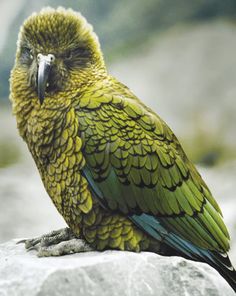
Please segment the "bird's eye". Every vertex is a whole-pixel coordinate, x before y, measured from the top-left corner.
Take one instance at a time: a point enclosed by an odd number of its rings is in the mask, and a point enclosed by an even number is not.
[[[80,47],[76,47],[73,51],[75,55],[82,57],[88,57],[90,52],[88,48],[84,46],[78,46]]]
[[[29,55],[31,51],[31,49],[27,47],[22,47],[22,51],[21,49],[22,53],[23,54]]]
[[[22,57],[24,61],[30,60],[31,62],[34,58],[34,55],[33,50],[28,47],[22,47],[21,52]]]
[[[70,60],[72,57],[72,51],[68,51],[66,52],[64,57],[66,58],[64,59]]]
[[[72,48],[64,53],[63,56],[65,64],[67,67],[71,68],[86,67],[91,61],[91,51],[88,47],[81,45],[80,46]]]
[[[88,56],[88,50],[84,47],[80,47],[82,46],[78,47],[77,47],[67,51],[64,54],[64,58],[67,60],[71,60],[74,56],[74,58],[78,58],[78,57],[80,58],[86,56]]]

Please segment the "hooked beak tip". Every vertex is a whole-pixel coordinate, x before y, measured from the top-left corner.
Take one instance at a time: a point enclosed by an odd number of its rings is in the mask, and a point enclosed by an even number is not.
[[[41,106],[43,103],[45,95],[44,94],[40,94],[40,92],[38,89],[38,96],[40,104]]]

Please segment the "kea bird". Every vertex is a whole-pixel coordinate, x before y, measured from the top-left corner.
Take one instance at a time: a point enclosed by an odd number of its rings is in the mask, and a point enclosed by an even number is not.
[[[53,203],[68,225],[66,229],[58,230],[34,239],[24,240],[27,249],[36,249],[39,256],[52,256],[84,251],[112,249],[140,252],[145,250],[164,255],[178,255],[188,259],[207,263],[213,267],[236,289],[236,273],[227,255],[229,248],[229,234],[223,221],[221,211],[210,191],[192,163],[187,157],[178,140],[166,123],[154,112],[143,103],[124,85],[108,74],[97,37],[92,28],[81,14],[70,9],[58,8],[45,8],[38,13],[32,14],[21,27],[18,39],[15,63],[10,80],[10,96],[20,135],[26,142],[36,164],[45,188]]]

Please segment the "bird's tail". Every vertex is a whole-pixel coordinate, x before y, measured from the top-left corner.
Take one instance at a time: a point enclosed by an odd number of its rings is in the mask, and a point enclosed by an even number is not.
[[[158,241],[161,242],[164,247],[163,251],[158,252],[168,256],[173,255],[178,255],[194,261],[198,261],[202,262],[207,263],[218,271],[221,275],[229,284],[233,289],[236,293],[236,272],[232,265],[228,256],[226,253],[220,253],[198,247],[187,241],[175,234],[167,231],[160,222],[161,219],[158,219],[152,216],[145,214],[139,215],[133,215],[131,218],[132,221],[142,228],[150,235]],[[167,246],[170,249],[166,249]]]
[[[221,275],[229,284],[236,293],[236,271],[233,266],[227,254],[225,253],[221,253],[211,252],[212,258],[212,260],[206,260],[208,264],[215,268]]]
[[[189,254],[186,254],[186,253],[184,249],[180,249],[180,254],[177,254],[191,260],[196,261],[200,261],[204,263],[207,263],[220,273],[220,275],[225,279],[235,292],[236,294],[236,271],[233,266],[227,254],[228,253],[220,253],[212,251],[194,247],[193,249],[193,245],[189,250]]]
[[[221,253],[203,249],[199,248],[188,243],[191,247],[189,248],[189,252],[190,253],[186,254],[186,249],[182,248],[181,249],[179,248],[181,255],[186,258],[189,259],[196,261],[200,261],[208,264],[218,271],[221,276],[225,279],[235,292],[236,294],[236,271],[233,266],[227,254],[228,253]],[[181,244],[181,248],[183,245],[185,244]]]
[[[204,263],[207,263],[220,273],[220,275],[225,279],[235,292],[236,294],[236,271],[233,266],[227,254],[228,253],[221,253],[203,249],[199,248],[188,243],[191,247],[190,246],[189,251],[188,255],[182,247],[179,252],[182,252],[182,256],[188,259],[190,259],[196,261],[200,261]],[[181,248],[183,245],[182,243]]]

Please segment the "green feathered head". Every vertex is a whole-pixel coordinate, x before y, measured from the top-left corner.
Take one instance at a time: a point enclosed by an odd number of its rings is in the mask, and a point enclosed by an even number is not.
[[[58,92],[75,89],[82,85],[90,83],[106,72],[99,42],[97,36],[93,31],[92,27],[81,14],[70,9],[65,9],[61,7],[55,9],[47,7],[43,9],[38,13],[34,13],[23,23],[18,37],[15,70],[21,71],[21,79],[24,79],[23,84],[27,82],[37,94],[42,104],[45,94],[54,95]]]

